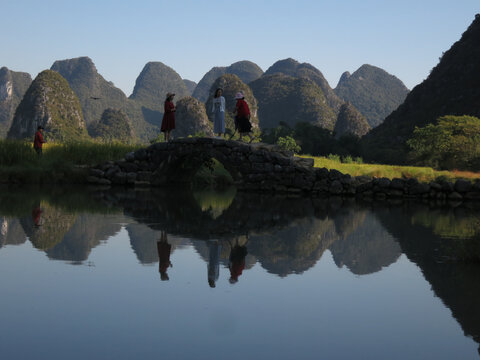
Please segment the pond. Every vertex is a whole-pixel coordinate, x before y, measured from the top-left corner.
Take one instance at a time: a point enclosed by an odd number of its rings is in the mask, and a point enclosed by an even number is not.
[[[478,359],[480,338],[480,205],[467,203],[441,207],[421,202],[376,202],[337,198],[277,197],[257,194],[239,193],[234,189],[193,191],[186,189],[140,190],[89,188],[10,188],[0,188],[0,355],[4,359],[138,359],[158,357],[169,359],[353,359]]]

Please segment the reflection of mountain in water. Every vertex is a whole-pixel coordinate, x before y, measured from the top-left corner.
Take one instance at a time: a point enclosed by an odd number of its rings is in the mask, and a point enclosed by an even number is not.
[[[129,235],[131,246],[140,263],[145,264],[151,264],[159,261],[157,247],[157,243],[160,239],[161,231],[152,229],[144,224],[139,224],[133,223],[127,225],[126,229]],[[168,243],[172,246],[171,250],[173,254],[175,249],[182,248],[190,244],[189,240],[173,236],[168,236]]]
[[[16,218],[0,217],[0,248],[6,245],[18,245],[23,244],[26,240],[26,236],[23,230],[19,220]]]
[[[470,213],[464,209],[446,209],[430,212],[431,219],[426,222],[425,217],[428,207],[415,205],[401,208],[380,209],[376,214],[385,228],[394,235],[406,256],[420,267],[425,278],[431,285],[434,292],[452,312],[464,331],[465,335],[473,337],[476,342],[480,344],[480,290],[478,283],[480,276],[480,267],[478,261],[478,251],[480,244],[480,238],[460,239],[442,238],[433,233],[433,229],[420,224],[418,217],[424,217],[423,223],[435,223],[437,217],[450,219],[456,216],[459,221],[468,221],[465,217],[473,217],[469,220],[474,222],[477,217],[475,212]],[[468,251],[472,257],[466,259],[469,261],[459,261],[461,255]]]
[[[132,247],[141,263],[157,262],[155,247],[161,230],[182,237],[198,239],[216,239],[222,242],[220,260],[227,264],[229,255],[226,244],[239,237],[249,236],[247,264],[251,266],[258,260],[264,268],[273,273],[283,276],[293,273],[301,273],[314,266],[324,252],[336,241],[343,239],[342,251],[353,253],[357,251],[358,243],[345,240],[364,222],[366,212],[350,206],[342,207],[342,199],[326,199],[313,201],[307,198],[294,198],[274,197],[266,195],[240,193],[224,202],[219,202],[228,204],[215,217],[210,214],[211,204],[217,203],[213,193],[208,194],[208,201],[199,199],[188,192],[142,192],[136,191],[117,193],[113,190],[103,196],[113,201],[116,206],[124,206],[125,212],[139,223],[145,223],[150,229],[136,229],[130,224],[128,229],[131,239]],[[362,274],[367,273],[370,268],[374,271],[395,261],[398,256],[398,247],[385,259],[379,258],[377,253],[371,258],[365,256],[356,258],[357,267]],[[194,246],[203,259],[208,259],[208,247],[194,240]],[[372,235],[380,230],[370,230],[365,226],[365,237]],[[337,250],[337,262],[342,263],[340,254]],[[370,244],[380,243],[381,239],[377,239]],[[350,264],[354,260],[348,259],[344,261]],[[369,261],[369,265],[364,265],[363,261]],[[387,251],[381,248],[380,253]],[[349,250],[352,245],[355,249]]]
[[[358,275],[370,274],[379,271],[395,262],[401,254],[400,247],[393,237],[386,231],[375,215],[369,212],[358,211],[364,215],[361,224],[357,224],[354,230],[347,235],[341,237],[331,245],[329,249],[337,266],[341,267],[345,264],[351,272]]]
[[[22,217],[20,220],[24,231],[35,248],[43,250],[49,249],[61,242],[65,235],[70,229],[76,221],[76,215],[50,205],[44,202],[33,211],[39,211],[39,215],[32,212],[32,215]],[[38,225],[34,223],[38,221]]]
[[[79,263],[87,259],[92,249],[120,231],[121,227],[120,223],[125,222],[124,216],[113,216],[97,214],[82,214],[77,216],[76,221],[65,234],[59,243],[53,247],[46,250],[47,256],[52,259],[70,261]]]
[[[208,212],[213,219],[217,219],[231,205],[235,197],[236,191],[235,187],[230,187],[221,192],[211,189],[197,190],[193,192],[193,196],[197,203],[201,207],[202,212]]]
[[[283,277],[293,273],[298,274],[302,273],[315,265],[322,255],[325,250],[337,239],[334,223],[331,219],[320,220],[312,217],[294,220],[284,228],[272,233],[268,232],[252,235],[249,247],[250,251],[255,255],[260,263],[268,272],[276,274]]]
[[[366,274],[378,271],[396,261],[402,251],[419,266],[434,291],[451,310],[466,334],[480,343],[480,290],[477,284],[480,274],[480,223],[477,210],[471,210],[467,207],[432,209],[423,204],[406,202],[398,206],[388,206],[381,203],[369,204],[369,210],[357,203],[336,198],[326,199],[290,198],[273,197],[259,194],[237,194],[232,201],[217,203],[215,199],[199,201],[189,192],[117,190],[113,189],[92,194],[107,213],[117,206],[130,216],[85,214],[95,205],[83,194],[68,192],[65,199],[58,194],[49,198],[53,205],[42,198],[40,209],[27,202],[19,220],[8,217],[0,218],[0,246],[24,242],[26,235],[35,247],[46,251],[49,258],[80,262],[86,260],[92,248],[119,231],[122,223],[126,223],[132,247],[141,264],[158,262],[157,242],[160,238],[160,231],[166,231],[173,249],[190,243],[207,263],[210,254],[207,240],[217,239],[221,247],[220,262],[227,266],[232,244],[238,240],[248,248],[247,269],[258,261],[268,272],[284,276],[301,273],[314,266],[326,249],[330,250],[337,266],[346,265],[354,274]],[[21,194],[18,208],[11,204],[15,199],[12,191],[8,194],[9,202],[0,202],[0,210],[10,215],[19,212],[24,200],[34,198],[25,192]],[[80,205],[70,199],[84,199],[83,210],[76,210],[75,206],[65,207],[65,203]],[[210,210],[221,204],[218,208],[213,217]],[[55,200],[64,205],[55,207]]]

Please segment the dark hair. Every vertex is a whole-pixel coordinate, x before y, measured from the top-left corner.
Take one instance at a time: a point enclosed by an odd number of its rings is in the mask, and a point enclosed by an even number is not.
[[[37,130],[43,129],[42,130],[44,129],[43,126],[39,125],[37,128]]]
[[[222,91],[223,93],[223,89],[221,88],[217,88],[214,94],[214,98],[215,98],[219,97],[217,96],[218,92],[218,91]]]

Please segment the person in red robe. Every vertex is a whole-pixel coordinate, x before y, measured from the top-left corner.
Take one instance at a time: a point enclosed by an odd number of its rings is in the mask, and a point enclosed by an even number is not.
[[[234,113],[236,116],[236,126],[240,135],[239,139],[241,142],[244,135],[248,135],[251,143],[254,139],[254,136],[251,134],[252,126],[250,122],[250,118],[251,116],[248,104],[244,99],[244,96],[242,92],[238,92],[235,96],[236,101],[236,107]]]
[[[173,101],[175,94],[173,93],[167,93],[166,98],[164,105],[164,113],[161,126],[161,131],[164,132],[165,140],[167,143],[170,139],[171,131],[175,129],[175,112],[176,110]]]
[[[38,126],[37,130],[35,134],[34,141],[34,148],[38,155],[41,156],[42,154],[42,148],[43,144],[47,141],[44,140],[43,133],[44,128],[42,126]]]
[[[32,217],[35,227],[39,227],[41,225],[40,221],[41,219],[42,211],[40,207],[40,206],[39,202],[32,211]]]
[[[247,249],[245,245],[239,245],[237,240],[237,242],[231,249],[229,260],[229,264],[230,276],[229,283],[233,284],[237,283],[239,277],[242,273],[245,267],[245,259],[248,253]]]

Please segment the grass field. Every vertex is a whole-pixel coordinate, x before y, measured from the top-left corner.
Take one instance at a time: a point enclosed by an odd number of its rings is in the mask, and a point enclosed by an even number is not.
[[[397,178],[415,178],[423,182],[427,182],[439,179],[453,181],[460,178],[472,180],[480,179],[480,173],[469,172],[465,171],[438,171],[428,167],[402,166],[374,164],[350,163],[342,163],[338,160],[334,160],[324,157],[316,157],[305,155],[298,155],[305,158],[313,158],[315,167],[331,169],[335,169],[345,174],[349,174],[352,176],[359,176],[363,175],[371,177],[385,177],[390,179]]]
[[[39,157],[32,148],[32,143],[8,140],[0,140],[0,183],[78,183],[84,181],[86,174],[86,167],[108,161],[114,161],[123,158],[125,154],[141,147],[141,145],[130,145],[118,143],[109,143],[83,142],[62,144],[48,143],[44,145],[43,155]],[[343,173],[355,176],[365,175],[371,177],[404,178],[414,178],[426,182],[438,179],[454,181],[459,178],[474,180],[480,179],[480,173],[476,173],[464,171],[438,171],[428,167],[400,166],[356,163],[352,162],[342,163],[338,158],[315,157],[307,155],[299,155],[302,157],[314,159],[315,167],[324,167],[328,169],[336,169]],[[215,160],[210,168],[202,167],[194,180],[194,184],[201,185],[227,185],[233,183],[230,174]]]
[[[33,149],[32,143],[8,140],[0,140],[0,182],[7,183],[11,182],[18,183],[55,183],[59,182],[70,183],[84,182],[86,166],[92,165],[111,160],[118,160],[124,157],[126,153],[134,150],[140,146],[116,143],[107,144],[92,142],[85,142],[61,144],[50,143],[44,144],[43,155],[39,157]]]

